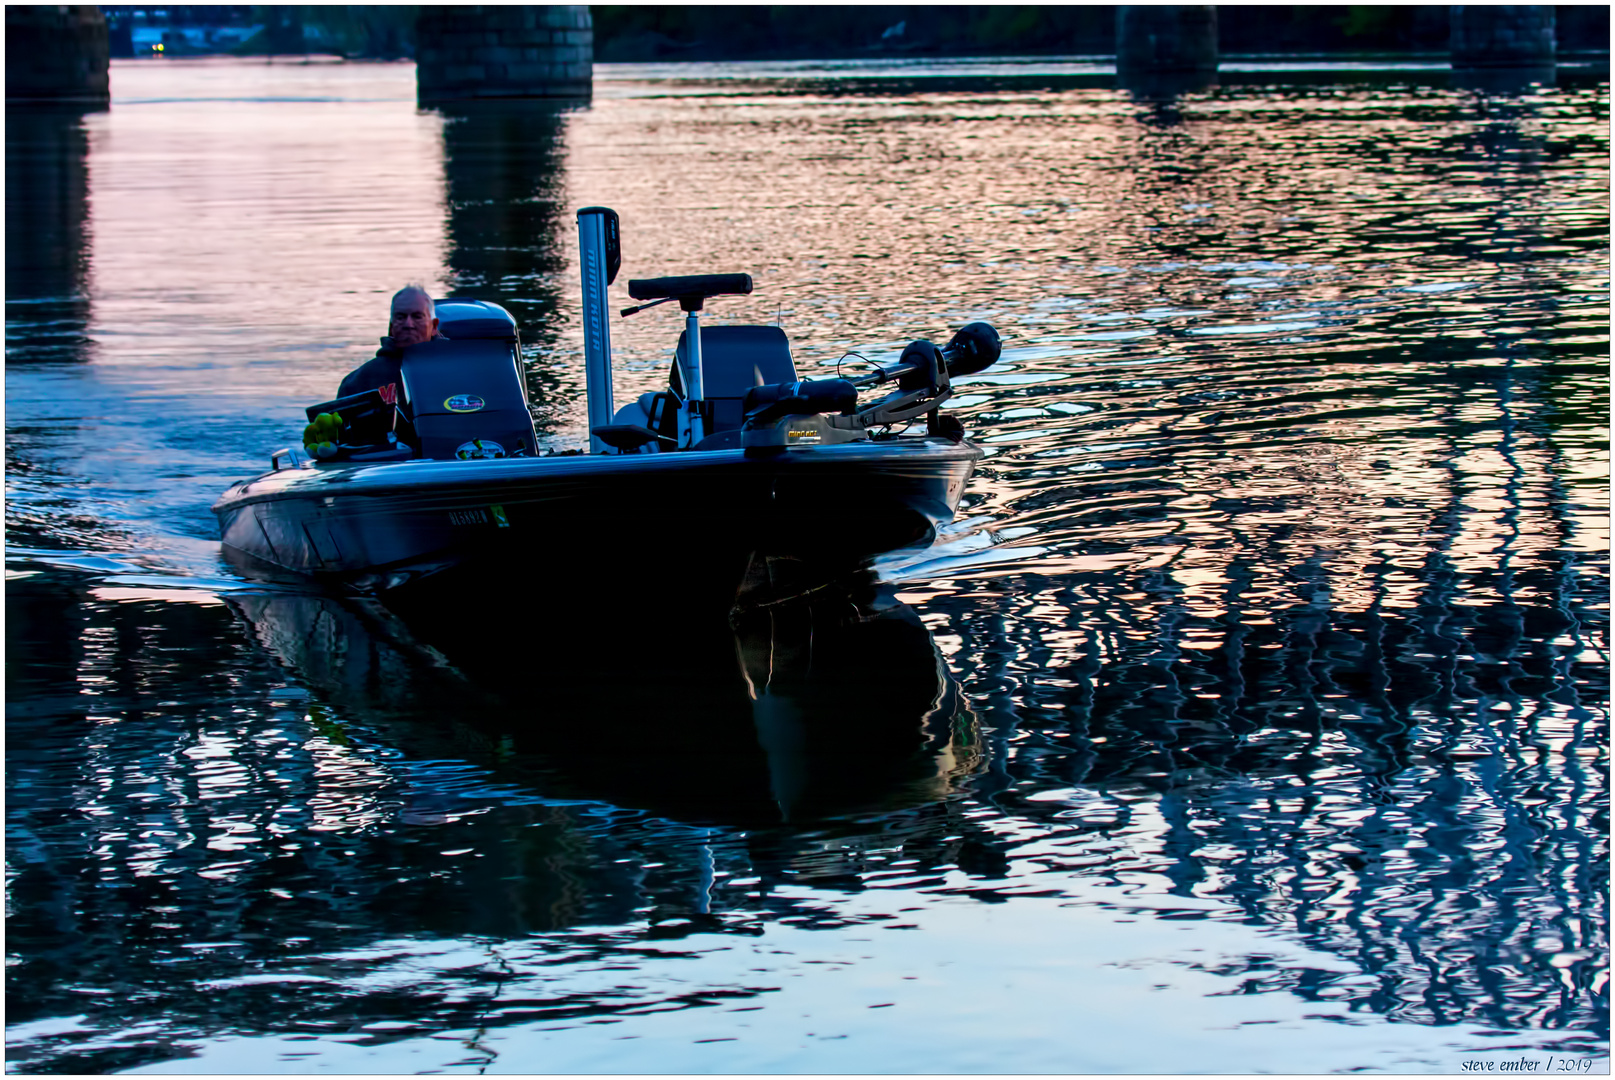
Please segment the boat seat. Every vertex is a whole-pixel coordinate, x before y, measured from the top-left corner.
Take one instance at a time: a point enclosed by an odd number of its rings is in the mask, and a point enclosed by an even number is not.
[[[614,414],[611,427],[638,427],[652,433],[655,438],[625,440],[620,435],[602,439],[622,453],[650,453],[675,448],[678,433],[677,403],[670,392],[640,394],[638,399],[619,408]],[[599,429],[592,429],[591,433],[598,434]]]
[[[629,280],[629,296],[638,300],[659,300],[677,299],[684,311],[700,311],[705,300],[720,295],[747,295],[753,291],[753,283],[749,274],[708,274],[701,275]]]
[[[742,404],[748,391],[757,384],[796,382],[797,376],[786,333],[778,326],[732,325],[701,327],[702,376],[704,397],[710,403],[711,417],[708,434],[740,428],[743,420]],[[670,387],[682,398],[685,393],[684,371],[688,364],[685,333],[680,333],[670,376]]]
[[[700,449],[738,449],[745,397],[755,384],[795,382],[797,377],[786,334],[777,326],[738,326],[701,327],[704,389],[712,417]],[[617,409],[611,425],[647,428],[668,441],[677,437],[676,409],[685,392],[682,372],[687,363],[685,334],[680,334],[670,375],[670,393],[647,393]],[[648,438],[624,447],[620,452],[652,453],[659,449]],[[662,440],[660,449],[671,448]],[[623,441],[614,431],[612,437]]]

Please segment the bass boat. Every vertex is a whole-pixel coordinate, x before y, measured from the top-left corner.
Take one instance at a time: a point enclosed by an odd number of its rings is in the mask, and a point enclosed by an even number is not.
[[[623,565],[673,566],[683,577],[706,562],[727,572],[759,553],[823,565],[848,565],[931,539],[952,516],[982,451],[965,439],[958,419],[940,412],[957,378],[983,370],[1000,355],[999,335],[984,322],[965,326],[942,348],[920,339],[905,347],[899,361],[857,378],[800,379],[784,332],[777,326],[700,326],[699,314],[712,298],[752,292],[751,277],[736,273],[629,280],[628,293],[644,307],[676,300],[686,314],[666,390],[613,407],[607,293],[622,260],[617,216],[606,208],[579,210],[590,451],[542,453],[532,423],[515,321],[500,304],[459,298],[436,302],[441,337],[401,350],[402,409],[373,391],[308,407],[311,429],[334,434],[313,453],[296,445],[273,453],[267,473],[232,485],[214,505],[226,555],[254,576],[295,577],[372,595],[479,569],[495,581],[512,563],[542,552],[563,564],[601,558]]]

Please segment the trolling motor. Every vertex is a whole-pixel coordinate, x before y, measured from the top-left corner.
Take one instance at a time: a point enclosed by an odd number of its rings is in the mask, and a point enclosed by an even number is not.
[[[896,364],[857,378],[808,381],[758,386],[748,392],[743,405],[742,445],[750,452],[763,453],[787,447],[848,442],[871,437],[872,429],[907,423],[926,415],[929,434],[962,440],[964,431],[955,418],[942,416],[937,410],[952,394],[952,379],[978,373],[998,360],[1002,341],[993,326],[977,321],[961,328],[943,348],[923,339],[909,343]],[[858,389],[895,382],[896,389],[870,406],[858,410],[856,403]]]

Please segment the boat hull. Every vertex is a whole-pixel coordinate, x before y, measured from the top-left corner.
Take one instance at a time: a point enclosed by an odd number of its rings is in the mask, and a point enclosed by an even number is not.
[[[951,518],[981,451],[970,444],[927,437],[851,443],[754,456],[740,450],[637,455],[576,455],[472,461],[420,461],[285,468],[233,486],[214,505],[226,554],[251,573],[319,579],[366,592],[383,592],[455,569],[509,572],[544,556],[550,568],[606,559],[630,576],[663,577],[703,569],[740,574],[750,553],[845,565],[933,538],[937,526]]]

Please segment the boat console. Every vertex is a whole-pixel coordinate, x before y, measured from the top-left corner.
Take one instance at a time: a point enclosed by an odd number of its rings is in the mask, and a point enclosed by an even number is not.
[[[384,402],[375,390],[310,406],[306,411],[310,421],[323,412],[339,417],[341,440],[331,458],[356,462],[374,462],[420,458],[439,460],[487,459],[535,454],[537,445],[520,365],[519,334],[514,318],[500,305],[488,301],[451,299],[436,301],[440,337],[403,349],[399,360],[405,410]]]
[[[420,457],[437,460],[485,459],[535,454],[537,445],[521,365],[519,335],[515,320],[503,306],[487,301],[453,299],[436,302],[440,337],[405,349],[400,363],[405,395],[412,410]]]
[[[411,407],[421,457],[437,460],[485,459],[533,454],[536,450],[534,431],[515,350],[508,342],[484,338],[439,338],[405,348],[400,364],[405,393]]]

